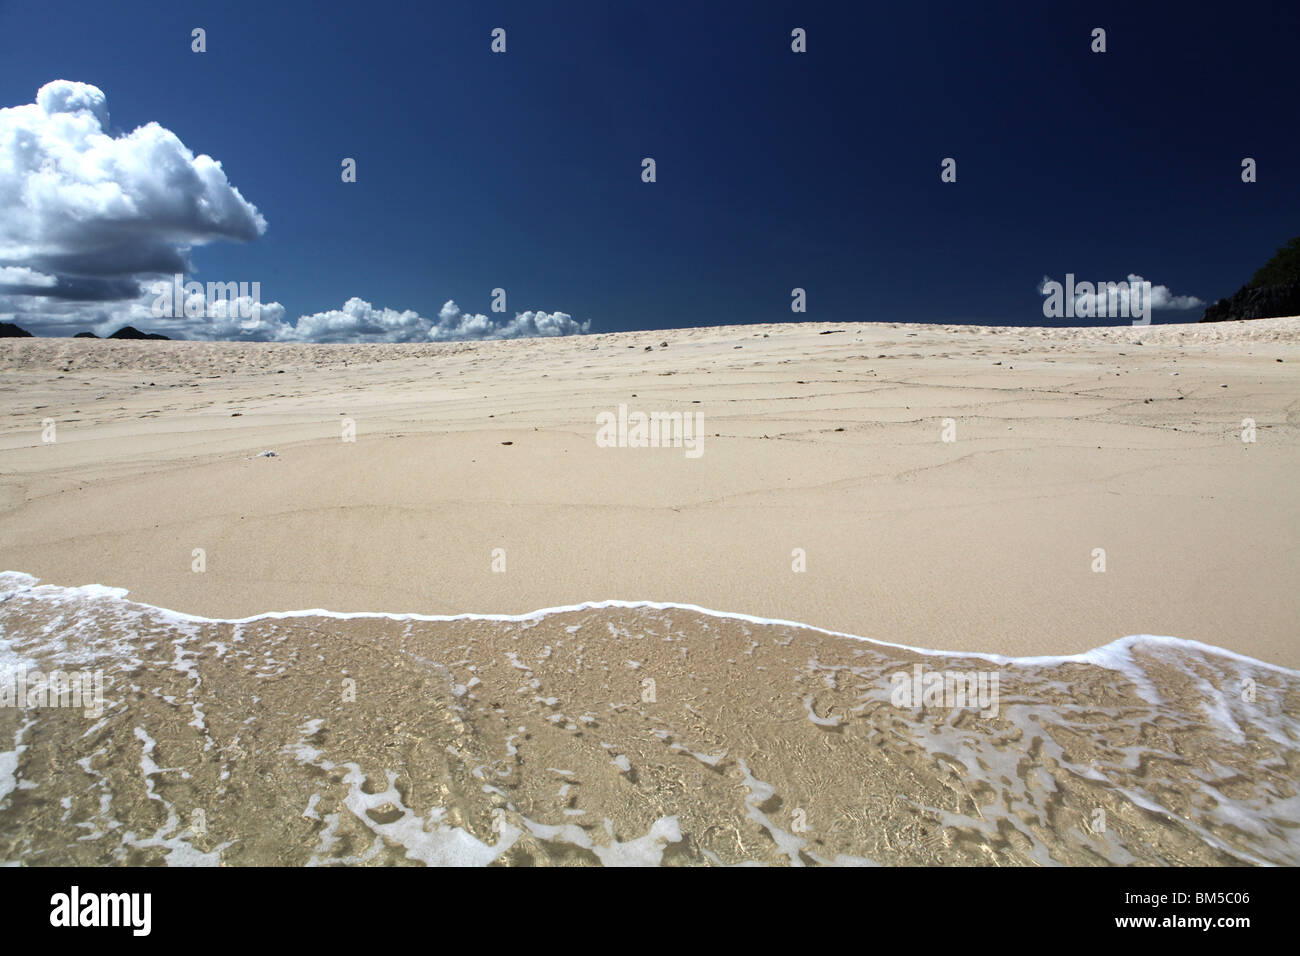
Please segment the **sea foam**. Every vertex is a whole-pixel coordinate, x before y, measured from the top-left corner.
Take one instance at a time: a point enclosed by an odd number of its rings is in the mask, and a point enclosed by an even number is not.
[[[1079,655],[1023,658],[911,648],[785,621],[662,602],[598,601],[517,615],[279,612],[218,621],[131,602],[122,588],[43,586],[29,574],[0,573],[0,673],[98,667],[105,674],[105,709],[98,721],[57,707],[0,709],[0,862],[175,864],[517,863],[863,865],[874,863],[1299,863],[1300,673],[1202,643],[1136,634]],[[912,672],[996,673],[997,707],[982,709],[941,697],[891,700],[891,683]]]

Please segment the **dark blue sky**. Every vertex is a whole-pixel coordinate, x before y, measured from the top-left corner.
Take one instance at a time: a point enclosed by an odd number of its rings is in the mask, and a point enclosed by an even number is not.
[[[1003,4],[609,3],[191,2],[0,0],[0,106],[30,103],[40,85],[61,77],[102,88],[115,126],[126,131],[152,120],[175,132],[193,152],[210,154],[270,225],[260,239],[195,248],[196,279],[256,280],[294,316],[337,308],[351,296],[433,317],[447,298],[469,311],[488,312],[493,287],[506,288],[510,310],[563,310],[599,331],[755,322],[881,320],[1042,324],[1041,277],[1121,280],[1130,273],[1208,301],[1233,293],[1300,225],[1300,152],[1295,73],[1300,4],[1007,3]],[[790,314],[790,289],[807,289],[807,316]],[[358,183],[340,182],[341,158],[357,158]],[[490,30],[507,29],[508,53],[490,53]],[[940,160],[957,159],[958,183],[940,183]],[[206,28],[208,52],[190,52],[190,29]],[[808,53],[791,53],[790,30],[807,29]],[[1258,183],[1241,183],[1240,161],[1258,160]],[[1108,53],[1090,52],[1090,31],[1106,28]],[[641,159],[657,160],[658,182],[641,183]],[[1156,313],[1156,321],[1195,321],[1199,311]]]

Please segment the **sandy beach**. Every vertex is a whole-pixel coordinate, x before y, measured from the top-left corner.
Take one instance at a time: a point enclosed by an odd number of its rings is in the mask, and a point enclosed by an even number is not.
[[[1296,863],[1298,519],[1300,319],[1135,329],[1030,329],[802,324],[424,346],[308,346],[32,339],[1,344],[0,671],[0,863],[171,865],[1224,865]],[[680,446],[634,447],[636,413],[681,416]]]
[[[1300,318],[1100,330],[803,323],[440,345],[283,345],[35,339],[0,342],[0,565],[52,584],[126,587],[133,600],[203,616],[229,618],[281,610],[520,613],[602,599],[670,601],[808,624],[914,647],[1011,655],[1075,654],[1132,634],[1175,635],[1300,668],[1300,498],[1294,490],[1300,467]],[[699,412],[704,428],[699,458],[676,448],[600,448],[595,417],[622,404],[647,412]],[[1242,441],[1246,418],[1255,422],[1255,442]]]
[[[0,874],[24,868],[8,896],[22,923],[189,941],[195,901],[250,896],[242,914],[302,947],[329,885],[280,873],[318,867],[881,867],[849,900],[870,899],[896,934],[930,926],[936,908],[906,866],[964,917],[1044,939],[1158,929],[1235,932],[1275,922],[1268,872],[1300,865],[1300,237],[1296,232],[1292,104],[1296,11],[1141,10],[1085,19],[1055,6],[1009,16],[967,5],[660,7],[415,4],[214,5],[190,22],[132,0],[115,4],[0,4],[0,35],[14,38],[0,97]],[[369,872],[353,901],[390,913],[408,891],[420,913],[427,881]],[[242,867],[238,879],[152,876],[125,867]],[[370,942],[385,922],[316,919],[333,945],[347,922]]]

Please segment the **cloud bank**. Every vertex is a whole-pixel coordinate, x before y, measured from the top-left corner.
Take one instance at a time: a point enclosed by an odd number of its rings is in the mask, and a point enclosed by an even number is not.
[[[394,343],[460,341],[583,334],[589,330],[590,322],[578,322],[564,312],[530,311],[495,320],[484,315],[464,313],[451,299],[444,304],[436,320],[421,316],[417,311],[377,307],[358,297],[350,298],[341,308],[300,316],[295,324],[285,320],[285,308],[278,302],[256,303],[247,298],[209,302],[203,295],[186,296],[186,317],[172,320],[140,315],[140,321],[165,334],[177,333],[177,337],[282,342],[350,343],[361,342]]]
[[[251,241],[266,233],[266,218],[228,180],[219,161],[188,149],[175,134],[153,121],[126,134],[112,128],[105,92],[90,84],[57,79],[40,88],[33,103],[0,109],[0,321],[16,321],[37,334],[69,335],[88,329],[104,336],[127,324],[179,338],[309,342],[409,342],[566,335],[586,332],[590,325],[561,312],[525,312],[508,319],[465,313],[449,300],[433,320],[413,311],[381,308],[354,296],[339,309],[300,316],[295,324],[286,320],[287,309],[278,302],[255,302],[249,295],[233,302],[188,294],[164,315],[158,315],[156,285],[194,272],[189,250],[216,241]]]
[[[454,301],[448,300],[439,312],[438,320],[427,331],[428,339],[436,341],[496,338],[551,337],[587,333],[590,322],[576,322],[569,314],[561,312],[528,311],[516,314],[512,320],[496,322],[484,315],[463,313]]]

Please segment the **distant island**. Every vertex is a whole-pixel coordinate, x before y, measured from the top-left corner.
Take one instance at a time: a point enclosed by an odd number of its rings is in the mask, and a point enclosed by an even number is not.
[[[142,332],[129,325],[119,329],[107,337],[108,339],[129,340],[172,340],[169,336],[157,333],[148,333]],[[0,338],[11,337],[33,337],[32,333],[13,323],[7,322],[0,322]],[[100,339],[94,332],[86,331],[75,334],[73,338],[85,338]]]
[[[128,325],[116,331],[107,337],[111,339],[152,340],[170,340],[170,337],[157,333],[148,333],[142,332]]]
[[[1294,237],[1287,243],[1262,267],[1258,270],[1249,282],[1229,298],[1221,299],[1208,307],[1200,321],[1207,322],[1268,318],[1300,315],[1300,237]]]

